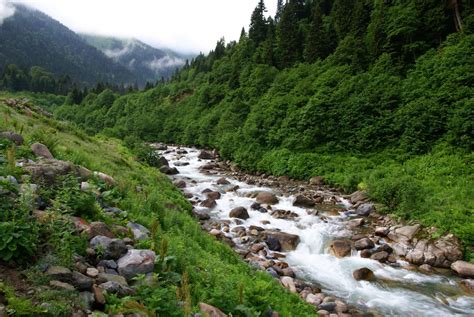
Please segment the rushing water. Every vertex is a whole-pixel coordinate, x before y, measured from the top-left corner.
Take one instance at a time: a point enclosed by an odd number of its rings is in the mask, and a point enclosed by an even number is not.
[[[246,184],[226,175],[209,175],[202,173],[199,168],[209,161],[198,160],[198,149],[184,148],[188,153],[183,155],[177,155],[175,146],[170,148],[164,155],[169,161],[171,167],[176,166],[180,173],[174,178],[187,180],[186,191],[203,200],[207,198],[201,192],[207,188],[221,192],[222,196],[217,202],[217,206],[210,212],[212,219],[229,220],[228,213],[233,208],[242,206],[247,208],[250,218],[238,224],[240,226],[256,225],[268,229],[276,229],[300,236],[300,242],[296,250],[286,253],[286,261],[295,271],[298,278],[319,283],[326,294],[331,294],[345,300],[350,304],[361,305],[386,315],[409,316],[433,316],[474,315],[474,297],[463,295],[457,284],[458,278],[439,275],[430,275],[382,264],[370,259],[362,258],[355,252],[349,257],[339,259],[329,254],[329,243],[337,237],[347,237],[349,233],[346,228],[343,216],[327,217],[325,222],[318,216],[308,215],[305,209],[292,206],[294,196],[284,196],[270,188]],[[244,197],[247,192],[268,191],[278,195],[279,202],[274,209],[290,210],[300,215],[293,220],[277,219],[267,213],[261,213],[248,207],[256,200]],[[372,270],[377,278],[377,282],[355,281],[351,272],[362,267],[366,267]],[[232,185],[216,185],[216,179],[225,176]],[[237,185],[240,187],[237,191],[224,192],[226,188]],[[230,228],[237,226],[235,222],[231,221]],[[196,206],[197,209],[207,210],[207,208]],[[190,163],[186,166],[180,166],[184,162]],[[261,224],[264,219],[269,224]],[[342,200],[347,206],[351,204]]]

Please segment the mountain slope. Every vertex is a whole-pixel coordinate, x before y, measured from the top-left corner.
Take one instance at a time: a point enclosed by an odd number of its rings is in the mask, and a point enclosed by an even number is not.
[[[134,75],[124,67],[114,62],[97,49],[89,45],[75,33],[57,21],[39,11],[20,5],[16,5],[15,15],[6,19],[0,27],[0,70],[10,63],[28,69],[33,66],[40,66],[51,72],[58,74],[67,74],[76,81],[91,84],[101,81],[120,83],[134,83]]]
[[[107,56],[123,66],[124,66],[138,78],[139,84],[143,85],[147,81],[153,82],[162,77],[166,78],[170,78],[173,73],[179,68],[185,64],[186,56],[181,55],[171,50],[158,49],[144,43],[136,39],[124,39],[112,37],[107,37],[94,35],[82,34],[82,38],[88,43],[101,51]]]

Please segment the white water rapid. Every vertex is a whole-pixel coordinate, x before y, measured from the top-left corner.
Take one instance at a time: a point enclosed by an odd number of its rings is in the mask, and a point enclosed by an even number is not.
[[[186,180],[185,191],[202,200],[207,198],[201,192],[207,188],[221,192],[222,196],[217,201],[217,206],[210,211],[211,219],[230,220],[230,227],[255,225],[267,229],[279,229],[283,232],[299,235],[300,242],[295,251],[287,252],[285,260],[296,273],[298,278],[320,284],[324,293],[333,295],[344,300],[349,304],[375,311],[383,315],[395,316],[446,316],[467,315],[474,316],[474,297],[463,294],[458,285],[459,278],[440,275],[429,275],[406,269],[398,268],[369,259],[360,257],[354,250],[350,257],[337,258],[329,253],[329,243],[336,238],[349,236],[345,222],[345,216],[328,216],[324,222],[320,216],[309,215],[305,209],[293,206],[294,196],[284,196],[271,188],[259,187],[241,182],[227,175],[206,175],[199,168],[210,161],[198,160],[199,150],[191,148],[179,148],[187,151],[187,154],[177,155],[175,147],[170,147],[162,154],[169,162],[171,167],[176,167],[180,173],[172,178]],[[298,214],[294,220],[276,219],[268,213],[261,213],[250,208],[255,199],[245,197],[246,192],[267,191],[277,194],[280,202],[273,209],[289,210]],[[373,271],[377,279],[373,282],[355,280],[352,275],[353,271],[366,266]],[[250,218],[238,224],[229,217],[229,210],[240,206],[247,208]],[[232,185],[216,185],[216,180],[224,176]],[[239,186],[239,190],[227,192],[224,190],[235,185]],[[194,207],[199,210],[208,211],[208,209],[197,205]],[[238,243],[240,238],[226,233]],[[261,224],[264,219],[268,224]],[[182,166],[183,162],[190,165]]]

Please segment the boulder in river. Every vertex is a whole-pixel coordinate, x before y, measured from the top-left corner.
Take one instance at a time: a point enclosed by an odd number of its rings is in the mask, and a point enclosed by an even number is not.
[[[222,177],[223,178],[220,178],[215,182],[219,185],[229,185],[230,183],[226,178]]]
[[[379,252],[373,253],[370,258],[372,259],[383,263],[386,262],[389,256],[389,254],[385,251],[381,251]]]
[[[459,260],[451,264],[451,269],[457,273],[459,275],[463,277],[474,278],[474,264],[464,261]]]
[[[293,206],[304,207],[305,207],[309,208],[314,207],[315,203],[312,199],[307,197],[303,195],[297,195],[293,203]]]
[[[176,187],[181,189],[186,187],[187,185],[185,181],[183,180],[178,180],[173,183]]]
[[[160,156],[158,160],[158,163],[159,167],[164,166],[169,166],[169,162],[168,161],[165,157],[161,156]]]
[[[209,199],[212,199],[217,200],[221,198],[221,193],[217,191],[210,191],[212,192],[207,192],[206,195]]]
[[[375,210],[374,204],[366,203],[365,204],[361,204],[355,211],[356,214],[360,216],[369,216],[371,212],[374,212]]]
[[[356,250],[371,249],[375,246],[374,242],[371,239],[367,238],[363,238],[359,240],[357,240],[354,244],[354,246]]]
[[[334,240],[331,244],[330,249],[331,253],[335,256],[339,258],[341,258],[350,255],[351,253],[352,248],[351,243],[349,240]]]
[[[204,150],[202,150],[198,156],[199,159],[208,160],[214,159],[215,157],[215,155],[211,152]]]
[[[259,192],[256,197],[257,203],[262,204],[264,204],[273,205],[278,203],[278,199],[275,194],[268,192]]]
[[[459,284],[464,291],[471,295],[474,295],[474,280],[472,279],[467,279],[465,280],[461,280],[459,283]]]
[[[244,220],[249,218],[249,215],[246,208],[242,207],[237,207],[233,209],[232,209],[229,214],[229,217],[234,218],[244,219]]]
[[[159,169],[161,173],[168,175],[175,175],[179,173],[179,172],[175,167],[163,166]]]
[[[359,202],[366,201],[368,198],[368,196],[366,192],[364,191],[357,191],[350,195],[350,200],[352,204],[355,204]]]
[[[264,231],[263,234],[267,241],[267,245],[269,244],[268,241],[272,239],[276,239],[279,243],[281,248],[281,251],[290,251],[295,250],[300,241],[300,239],[298,235],[291,234],[283,232],[277,231]],[[277,251],[279,250],[275,250],[273,251]]]
[[[204,207],[211,209],[215,207],[217,204],[215,200],[211,198],[209,198],[205,200],[200,203],[201,206]]]
[[[359,281],[362,280],[371,281],[375,279],[375,276],[373,272],[369,269],[364,267],[365,268],[358,269],[353,272],[353,276],[355,280]]]

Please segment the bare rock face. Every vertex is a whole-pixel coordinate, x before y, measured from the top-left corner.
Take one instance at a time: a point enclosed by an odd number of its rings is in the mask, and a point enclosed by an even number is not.
[[[244,220],[249,218],[249,215],[247,209],[243,207],[237,207],[233,209],[232,209],[229,214],[229,217],[234,218],[244,219]]]
[[[351,253],[352,248],[351,243],[349,240],[334,240],[331,244],[330,249],[331,253],[335,256],[339,258],[341,258],[350,255]]]
[[[274,194],[267,192],[260,192],[256,197],[257,203],[262,204],[264,204],[273,205],[278,203],[278,198]]]
[[[35,143],[31,145],[31,149],[34,154],[38,157],[44,158],[47,159],[54,159],[53,155],[51,153],[48,148],[44,145],[40,143]]]
[[[290,251],[295,250],[300,241],[300,239],[298,235],[291,234],[283,232],[273,231],[264,231],[263,234],[267,241],[267,243],[273,239],[276,241],[278,241],[281,251]]]
[[[451,269],[454,271],[459,275],[463,277],[474,278],[474,264],[468,262],[462,261],[457,261],[451,264]]]

